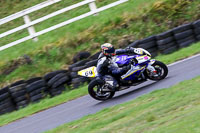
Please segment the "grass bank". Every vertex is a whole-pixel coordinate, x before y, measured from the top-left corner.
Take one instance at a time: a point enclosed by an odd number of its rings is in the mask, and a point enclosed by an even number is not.
[[[200,131],[200,119],[199,121],[200,113],[200,77],[197,77],[191,80],[184,81],[172,87],[160,90],[157,90],[126,103],[109,108],[104,109],[98,113],[86,116],[80,119],[63,125],[53,130],[45,132],[48,133],[84,133],[88,132],[93,133],[146,133],[199,133]]]
[[[49,98],[45,99],[38,103],[29,105],[25,108],[21,109],[22,110],[17,111],[7,114],[0,116],[0,126],[2,126],[18,119],[20,119],[26,117],[30,115],[38,112],[49,108],[60,104],[68,101],[82,96],[88,94],[87,90],[87,86],[85,85],[84,87],[68,92],[64,92],[64,93],[58,96],[51,98]],[[164,55],[156,57],[156,59],[166,63],[167,64],[171,63],[184,58],[191,56],[195,54],[200,53],[200,43],[196,43],[187,48],[184,48],[174,53],[168,55]]]
[[[124,47],[123,40],[127,38],[127,43],[152,35],[160,33],[184,23],[191,22],[200,18],[199,1],[192,0],[147,0],[130,0],[128,2],[105,11],[96,16],[92,16],[79,21],[67,26],[51,32],[40,37],[37,43],[30,41],[25,42],[19,45],[0,52],[0,86],[4,86],[21,79],[28,79],[37,76],[42,76],[46,73],[55,70],[67,68],[67,65],[71,63],[73,55],[79,51],[90,51],[92,54],[99,50],[100,43],[108,42],[112,43],[117,47]],[[89,7],[83,7],[79,10],[77,9],[73,10],[74,14],[68,13],[48,20],[47,24],[42,23],[38,25],[36,29],[40,30],[57,22],[61,22],[69,18],[80,14],[87,11]],[[25,54],[29,55],[33,61],[31,65],[23,64],[9,74],[3,74],[1,73],[13,65],[13,60]],[[56,4],[55,7],[41,10],[40,14],[44,15],[61,7],[69,5],[72,0],[70,0],[58,6]],[[14,36],[11,36],[4,40],[0,40],[0,44],[4,44],[11,40],[23,35],[28,31],[23,31],[23,33],[18,33]],[[97,2],[98,6],[102,6],[114,1],[115,0],[98,0]],[[31,1],[19,0],[21,1],[15,0],[18,1],[18,6],[21,7],[26,3],[30,5]],[[2,31],[8,28],[6,24],[2,30]],[[16,24],[20,24],[20,20],[16,20]],[[1,12],[5,11],[2,5]],[[14,22],[11,26],[16,26]],[[38,17],[41,15],[36,14]],[[40,2],[39,0],[35,2]]]

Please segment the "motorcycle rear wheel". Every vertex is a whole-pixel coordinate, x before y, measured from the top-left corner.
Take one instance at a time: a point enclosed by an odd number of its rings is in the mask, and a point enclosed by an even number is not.
[[[168,74],[168,70],[167,66],[163,63],[159,61],[155,61],[154,64],[151,65],[156,69],[157,73],[158,76],[151,76],[148,71],[146,71],[146,75],[148,79],[156,81],[164,79]]]
[[[100,83],[96,80],[94,80],[90,82],[88,86],[88,91],[90,96],[95,99],[97,100],[104,101],[112,98],[115,94],[115,93],[114,91],[104,92],[100,91],[100,88],[104,85]]]

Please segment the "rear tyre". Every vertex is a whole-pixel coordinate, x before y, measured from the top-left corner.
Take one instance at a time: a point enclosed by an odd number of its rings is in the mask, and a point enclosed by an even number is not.
[[[91,97],[92,97],[97,100],[104,101],[110,99],[114,96],[115,92],[112,91],[111,93],[111,91],[107,92],[105,92],[101,91],[101,89],[103,86],[104,85],[100,83],[96,80],[94,80],[90,82],[88,86],[88,91]]]
[[[156,73],[157,75],[156,76],[149,74],[151,73],[147,71],[146,74],[147,78],[151,80],[155,80],[156,81],[164,79],[168,74],[168,70],[167,66],[163,63],[159,61],[155,61],[154,64],[151,65],[156,69]]]

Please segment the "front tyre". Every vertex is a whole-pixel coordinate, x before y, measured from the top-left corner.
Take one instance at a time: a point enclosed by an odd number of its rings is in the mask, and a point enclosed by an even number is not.
[[[156,72],[153,76],[148,70],[147,70],[146,74],[147,72],[147,78],[151,80],[155,80],[156,81],[164,79],[168,74],[168,70],[167,66],[163,63],[159,61],[155,61],[154,64],[150,65],[153,66],[155,68]]]
[[[97,81],[99,80],[94,80],[90,82],[88,86],[88,91],[90,96],[97,100],[104,101],[110,99],[114,96],[115,92],[111,91],[113,92],[106,92],[102,91],[102,88],[104,84],[103,84],[99,82]]]

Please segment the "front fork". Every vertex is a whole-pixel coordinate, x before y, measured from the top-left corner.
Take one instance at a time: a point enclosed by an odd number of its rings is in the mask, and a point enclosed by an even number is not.
[[[154,64],[156,60],[152,59],[152,61],[151,59],[146,69],[150,72],[151,76],[156,76],[157,74],[157,73],[156,69],[151,65]]]

